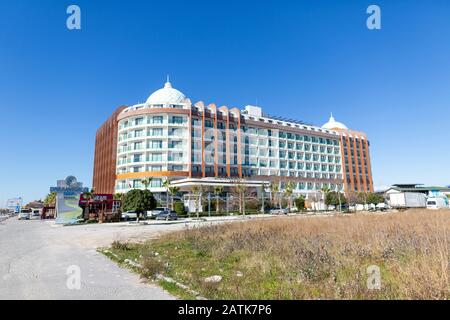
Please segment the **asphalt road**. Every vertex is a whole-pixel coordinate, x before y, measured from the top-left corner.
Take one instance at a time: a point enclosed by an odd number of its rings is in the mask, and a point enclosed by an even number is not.
[[[158,286],[143,283],[136,274],[121,268],[104,256],[96,251],[96,248],[109,245],[113,240],[139,240],[155,236],[162,232],[184,228],[184,224],[178,225],[156,226],[93,225],[66,227],[55,227],[50,223],[37,220],[19,221],[15,217],[0,223],[0,299],[122,299],[173,299],[173,297]],[[73,280],[74,274],[67,275],[68,267],[75,266],[80,272],[80,289],[75,288]],[[71,285],[67,286],[68,280]]]

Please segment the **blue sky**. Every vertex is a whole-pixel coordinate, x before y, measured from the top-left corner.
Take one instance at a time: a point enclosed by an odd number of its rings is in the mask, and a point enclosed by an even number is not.
[[[421,1],[365,1],[361,0],[317,1],[83,1],[30,1],[0,1],[0,109],[1,113],[0,206],[10,197],[23,196],[27,201],[43,197],[59,178],[72,174],[91,186],[95,131],[117,106],[142,102],[164,83],[166,75],[170,74],[173,85],[195,101],[241,107],[258,102],[267,113],[295,118],[320,125],[327,121],[330,113],[352,129],[366,131],[371,142],[372,168],[376,186],[413,182],[437,185],[450,184],[449,162],[450,76],[450,4],[447,0]],[[366,7],[377,3],[382,9],[382,30],[372,32],[366,28]],[[66,27],[66,8],[71,4],[80,5],[82,12],[82,31],[69,31]]]

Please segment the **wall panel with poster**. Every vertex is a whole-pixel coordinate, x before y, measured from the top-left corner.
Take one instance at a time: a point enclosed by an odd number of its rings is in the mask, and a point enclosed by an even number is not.
[[[57,194],[56,199],[56,217],[55,222],[58,224],[74,224],[83,219],[83,210],[79,205],[80,195],[83,193],[88,191],[88,188],[84,188],[82,183],[77,181],[77,180],[74,176],[70,176],[63,180],[57,180],[57,186],[50,188],[50,192],[54,192]]]

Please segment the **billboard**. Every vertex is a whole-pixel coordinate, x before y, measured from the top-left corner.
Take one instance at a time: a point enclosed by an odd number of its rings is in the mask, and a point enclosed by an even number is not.
[[[13,212],[18,213],[19,213],[23,204],[23,202],[22,198],[18,197],[20,198],[12,198],[7,200],[7,206],[6,204],[7,209]]]
[[[76,177],[72,176],[68,176],[65,180],[57,180],[57,186],[50,188],[50,192],[54,192],[57,194],[56,199],[56,224],[74,224],[83,219],[83,210],[79,205],[80,195],[83,193],[88,191],[88,188],[84,188],[82,183],[77,181]]]

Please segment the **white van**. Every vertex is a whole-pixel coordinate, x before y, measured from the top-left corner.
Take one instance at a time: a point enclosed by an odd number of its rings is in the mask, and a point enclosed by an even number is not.
[[[427,209],[436,210],[444,208],[448,208],[448,205],[447,200],[441,197],[429,197],[427,200]]]

